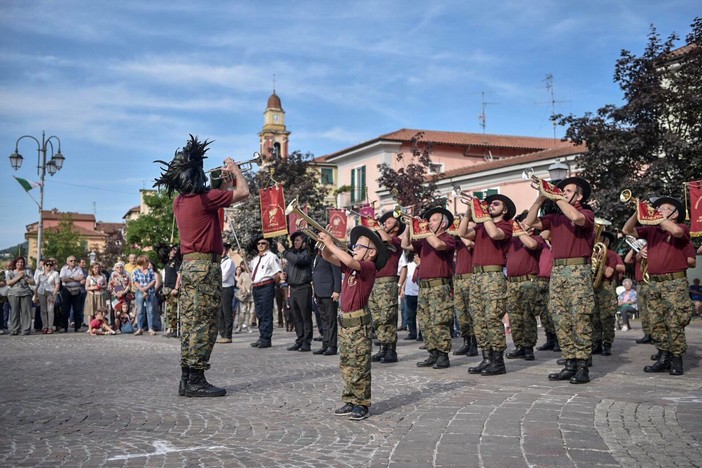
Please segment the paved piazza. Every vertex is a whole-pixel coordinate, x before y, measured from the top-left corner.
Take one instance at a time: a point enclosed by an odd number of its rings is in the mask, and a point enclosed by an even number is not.
[[[537,352],[536,362],[507,361],[507,375],[486,377],[467,375],[467,368],[479,359],[452,356],[450,370],[417,369],[415,362],[426,357],[414,341],[398,341],[399,364],[373,364],[373,404],[370,418],[359,423],[333,416],[342,387],[337,358],[286,351],[294,336],[276,328],[272,348],[260,350],[249,347],[257,334],[236,335],[233,344],[216,344],[208,379],[227,388],[229,394],[222,398],[204,399],[177,397],[179,341],[158,336],[90,336],[83,334],[20,337],[0,336],[2,359],[0,370],[0,466],[76,466],[329,467],[369,467],[480,466],[491,467],[702,466],[702,371],[700,367],[702,323],[698,318],[688,328],[689,349],[685,359],[685,376],[673,378],[665,374],[646,374],[641,371],[654,347],[633,343],[641,335],[638,321],[635,330],[617,335],[613,357],[595,356],[591,384],[550,383],[545,375],[558,369],[555,352]]]

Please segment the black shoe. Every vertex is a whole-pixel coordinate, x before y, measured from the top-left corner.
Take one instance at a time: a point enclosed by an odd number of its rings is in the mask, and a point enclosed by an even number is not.
[[[289,351],[297,351],[301,348],[301,344],[297,343],[294,343],[294,344],[286,349]]]
[[[438,351],[436,350],[431,350],[429,356],[426,360],[422,361],[416,363],[417,367],[430,367],[434,365],[437,361],[438,357]]]
[[[563,358],[559,358],[557,361],[557,365],[565,365],[567,363],[567,359]]]
[[[504,356],[503,351],[493,351],[491,361],[489,366],[488,366],[480,372],[480,375],[485,376],[500,375],[506,373],[506,369],[504,361]]]
[[[257,341],[250,344],[250,346],[255,348],[260,346],[261,342],[261,340],[257,340]]]
[[[380,359],[380,363],[394,363],[398,361],[396,350],[396,344],[387,344],[385,353]]]
[[[179,385],[179,392],[178,392],[180,396],[185,396],[185,390],[188,383],[189,379],[190,370],[189,367],[181,367],[182,374],[181,375],[181,379]]]
[[[576,372],[574,376],[569,379],[571,384],[581,384],[590,382],[589,375],[589,370],[587,364],[587,360],[583,359],[578,359],[576,363]]]
[[[487,368],[490,364],[492,356],[492,350],[487,350],[483,349],[482,352],[483,359],[477,366],[468,368],[468,374],[480,374],[483,369]]]
[[[217,397],[226,395],[226,389],[214,386],[208,383],[204,375],[204,370],[200,369],[190,369],[189,378],[188,382],[185,388],[185,396],[190,397]]]
[[[601,342],[597,342],[593,344],[591,354],[595,355],[596,354],[602,354],[603,348],[603,346]]]
[[[555,341],[554,346],[552,350],[552,351],[557,352],[561,352],[561,349],[559,344],[558,341]]]
[[[453,355],[466,355],[470,349],[470,338],[468,337],[464,337],[463,339],[463,343],[462,347],[457,350],[453,352]]]
[[[350,403],[346,403],[341,407],[335,410],[334,413],[337,416],[346,416],[351,414],[354,408],[354,405]]]
[[[560,372],[556,373],[552,373],[547,376],[550,381],[557,381],[570,380],[576,373],[576,359],[567,359],[564,368]]]
[[[310,344],[304,343],[300,346],[300,347],[298,351],[303,352],[309,352],[311,351],[311,347]]]
[[[337,353],[337,348],[333,347],[329,347],[324,351],[323,355],[326,356],[336,355]]]
[[[508,359],[520,359],[525,357],[525,350],[523,346],[519,345],[518,345],[514,351],[509,352],[504,356]]]
[[[612,354],[611,351],[611,344],[605,343],[602,346],[602,355],[605,356],[609,356]]]
[[[438,355],[436,362],[432,365],[433,370],[434,369],[443,369],[448,368],[450,367],[450,363],[448,355],[448,353],[440,352],[439,350]]]
[[[535,358],[533,347],[525,347],[524,350],[524,360],[528,361],[532,361],[536,359]]]
[[[319,336],[317,338],[316,336],[313,340],[313,341],[317,341],[319,342],[323,341],[323,337]]]
[[[379,351],[375,354],[371,356],[371,362],[380,362],[382,357],[384,356],[387,351],[387,347],[386,345],[381,343],[380,346]]]
[[[312,354],[317,355],[321,355],[325,353],[326,349],[327,348],[321,348],[312,352]]]
[[[471,357],[479,355],[478,351],[477,340],[475,336],[471,336],[469,337],[470,341],[470,347],[466,355],[467,356]]]
[[[639,344],[648,344],[652,342],[652,339],[650,334],[646,334],[641,338],[636,340],[636,343]]]
[[[272,347],[271,341],[262,341],[258,346],[259,349],[268,348]]]
[[[355,405],[348,419],[354,421],[358,421],[366,419],[369,415],[369,407],[362,405]]]
[[[546,337],[547,341],[542,345],[536,348],[538,351],[553,350],[553,349],[555,345],[555,335],[548,332],[546,332]]]
[[[644,366],[644,372],[649,373],[658,373],[667,371],[671,370],[671,354],[667,351],[660,351],[660,358],[653,364],[649,366]]]
[[[662,352],[660,349],[656,351],[658,352],[656,353],[651,355],[650,358],[652,361],[656,361],[660,359]]]
[[[682,355],[678,356],[671,356],[671,366],[668,374],[675,376],[679,376],[684,374],[683,367],[683,360]]]

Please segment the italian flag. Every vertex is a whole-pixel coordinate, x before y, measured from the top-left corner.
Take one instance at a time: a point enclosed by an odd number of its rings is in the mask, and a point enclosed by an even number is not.
[[[24,189],[27,193],[28,192],[34,188],[39,187],[40,183],[33,182],[22,178],[19,178],[15,176],[13,176],[17,181]]]

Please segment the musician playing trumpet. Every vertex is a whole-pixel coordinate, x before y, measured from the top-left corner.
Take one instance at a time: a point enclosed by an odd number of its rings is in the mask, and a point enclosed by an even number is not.
[[[553,264],[549,289],[549,300],[551,315],[555,323],[558,340],[566,366],[559,372],[548,375],[550,380],[555,381],[568,380],[574,385],[589,382],[588,362],[591,356],[592,336],[591,316],[593,311],[594,296],[590,263],[593,245],[594,231],[594,213],[590,208],[584,205],[590,196],[591,188],[588,181],[579,177],[569,177],[559,183],[556,190],[544,190],[542,185],[536,188],[541,192],[531,207],[525,220],[527,226],[551,232]],[[561,212],[539,216],[539,211],[549,198],[555,202]]]

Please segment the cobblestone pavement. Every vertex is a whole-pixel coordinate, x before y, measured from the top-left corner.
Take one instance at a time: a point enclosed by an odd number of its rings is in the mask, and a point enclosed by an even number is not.
[[[557,352],[537,352],[536,362],[507,361],[508,374],[494,377],[467,375],[467,368],[479,359],[452,356],[450,370],[417,369],[415,362],[426,357],[414,341],[398,341],[398,364],[373,364],[373,403],[370,419],[356,423],[331,414],[339,406],[342,383],[338,370],[338,357],[286,351],[295,335],[276,328],[272,348],[260,350],[249,347],[257,333],[236,335],[233,344],[216,344],[207,378],[230,392],[223,398],[204,399],[177,397],[179,341],[173,339],[131,335],[98,337],[72,333],[59,335],[1,336],[2,364],[0,368],[0,466],[220,466],[447,467],[485,466],[489,467],[702,466],[702,371],[700,367],[702,323],[698,318],[688,327],[689,348],[683,377],[641,372],[655,348],[633,342],[641,336],[640,329],[618,334],[612,357],[595,356],[591,384],[550,383],[545,376],[556,369]]]

